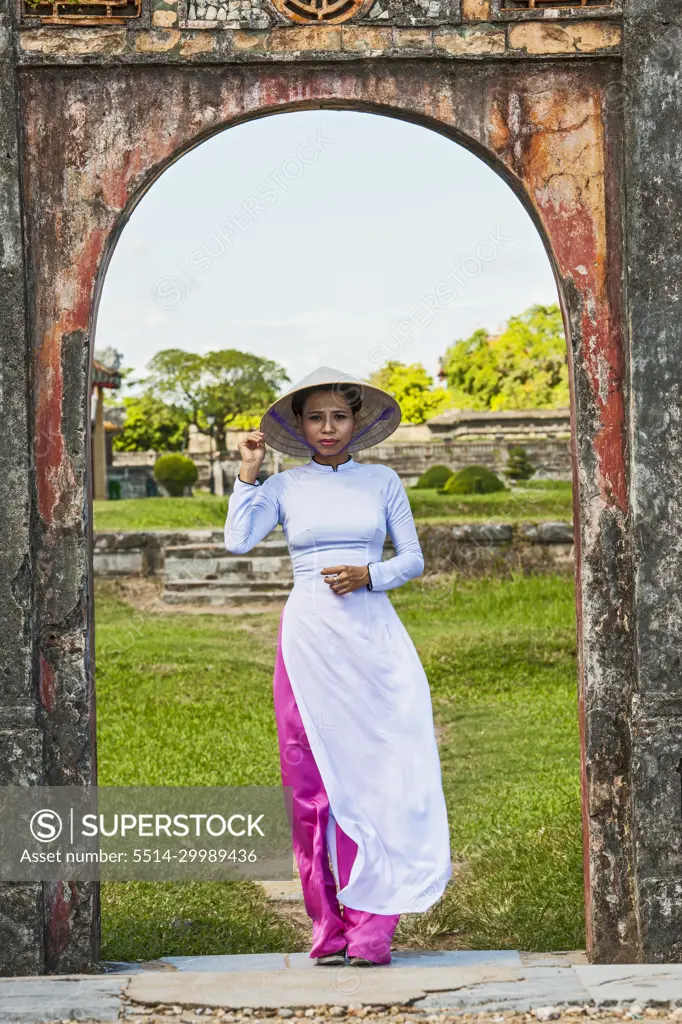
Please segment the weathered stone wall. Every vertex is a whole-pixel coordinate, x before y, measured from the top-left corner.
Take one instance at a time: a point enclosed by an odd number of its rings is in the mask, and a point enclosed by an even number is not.
[[[482,465],[502,476],[507,465],[509,446],[491,441],[461,443],[418,445],[380,445],[358,454],[357,462],[378,462],[390,465],[400,475],[405,486],[413,486],[421,474],[431,466],[443,464],[454,470],[475,464]],[[547,440],[523,442],[523,446],[539,478],[570,480],[572,472],[571,450],[570,441]]]
[[[0,575],[2,582],[0,611],[0,782],[7,785],[35,785],[43,782],[42,739],[32,658],[33,646],[32,609],[34,564],[31,549],[31,523],[28,413],[29,365],[24,299],[24,262],[21,223],[17,93],[10,11],[5,2],[0,2],[0,405],[4,437],[0,452]],[[43,964],[42,887],[34,883],[2,885],[0,896],[0,971],[16,974],[40,972]]]
[[[346,61],[360,57],[422,59],[426,57],[503,60],[511,58],[540,59],[553,55],[561,57],[619,54],[621,26],[611,21],[583,20],[560,25],[529,23],[514,25],[488,23],[410,27],[395,25],[362,24],[281,26],[248,30],[253,16],[241,10],[239,28],[226,21],[190,22],[166,5],[169,10],[156,11],[154,17],[163,13],[163,27],[102,26],[95,35],[91,28],[61,27],[59,31],[43,26],[22,29],[17,42],[22,65],[78,63],[82,58],[101,53],[107,63],[158,64],[161,59],[168,63],[195,64],[263,61],[286,62],[324,58]]]
[[[0,28],[0,180],[3,310],[2,402],[6,419],[3,486],[12,486],[13,500],[4,514],[3,555],[9,585],[0,599],[4,678],[0,710],[11,736],[28,745],[20,769],[49,784],[95,782],[93,639],[86,442],[88,358],[103,275],[117,236],[138,199],[170,162],[213,133],[257,115],[322,106],[370,111],[408,119],[463,143],[489,162],[520,196],[542,236],[556,274],[569,344],[576,537],[580,724],[588,955],[594,961],[678,958],[681,823],[671,817],[678,778],[671,775],[682,720],[676,692],[679,608],[675,585],[679,548],[677,391],[679,387],[677,218],[680,202],[678,135],[670,131],[680,104],[676,90],[677,42],[666,58],[656,48],[672,17],[672,0],[626,0],[625,89],[620,61],[621,21],[617,6],[508,11],[499,0],[462,0],[461,8],[439,3],[358,2],[343,24],[294,24],[283,0],[227,5],[219,19],[182,0],[142,2],[140,18],[66,27],[23,16],[14,20],[14,51],[8,33],[7,0],[0,0],[5,19]],[[36,891],[2,885],[0,971],[87,969],[98,949],[97,887],[53,884]],[[631,364],[624,344],[622,229],[627,235]],[[25,270],[17,208],[19,171],[23,188]],[[0,760],[0,781],[12,781],[15,762]],[[647,712],[630,725],[632,699]],[[636,608],[632,588],[633,537],[637,571]],[[637,790],[631,801],[632,744]],[[644,183],[654,188],[654,202],[645,200]],[[22,271],[29,303],[23,309]]]
[[[476,523],[451,526],[443,524],[416,524],[425,560],[425,576],[438,572],[458,572],[476,574],[489,571],[526,570],[539,569],[549,570],[573,568],[573,529],[571,523],[532,523],[516,524]],[[168,574],[167,553],[177,548],[208,548],[213,562],[225,556],[222,530],[159,531],[97,531],[94,536],[93,570],[95,576],[104,578],[164,576]],[[215,564],[206,566],[206,558],[193,563],[197,576],[215,572]],[[391,540],[386,538],[384,558],[392,557],[395,553]],[[282,537],[280,527],[269,538]],[[236,561],[236,557],[227,555],[225,560]]]
[[[386,112],[432,126],[484,153],[522,198],[548,244],[562,292],[568,334],[576,430],[581,563],[578,579],[580,618],[579,706],[584,736],[585,849],[593,880],[588,895],[588,949],[597,960],[634,955],[629,835],[627,735],[612,724],[627,721],[629,587],[625,522],[627,499],[620,282],[618,120],[604,100],[619,71],[609,58],[569,62],[389,61],[253,63],[173,67],[172,59],[150,68],[127,56],[125,70],[110,63],[80,69],[72,54],[63,68],[53,55],[40,58],[50,66],[21,68],[21,114],[25,135],[24,170],[28,238],[30,315],[35,343],[35,431],[51,428],[57,439],[36,463],[38,590],[40,614],[49,627],[50,644],[39,649],[58,695],[45,729],[46,762],[76,784],[95,776],[86,682],[90,655],[86,594],[87,520],[81,442],[85,430],[83,356],[89,344],[97,292],[113,241],[140,194],[169,161],[210,134],[254,114],[321,105]],[[67,929],[62,956],[86,954],[80,935]],[[600,718],[604,690],[621,703]],[[62,723],[61,703],[71,706],[68,744]]]
[[[632,403],[630,430],[632,539],[634,543],[637,681],[631,720],[635,857],[642,953],[646,961],[682,960],[682,812],[680,768],[682,764],[682,415],[682,249],[679,238],[682,221],[682,95],[679,84],[682,61],[682,24],[678,5],[670,0],[628,0],[626,7],[623,82],[613,100],[623,105],[626,126],[625,175],[627,190],[627,268],[628,318],[631,328],[629,355]]]
[[[366,463],[380,463],[391,466],[400,476],[405,486],[413,486],[419,478],[430,466],[444,464],[455,470],[474,464],[481,465],[503,476],[507,464],[510,444],[491,441],[472,441],[460,443],[386,444],[355,454],[356,461]],[[523,446],[535,470],[537,479],[571,480],[572,471],[570,440],[548,439],[523,442]],[[152,453],[116,453],[113,464],[108,469],[108,478],[122,481],[122,498],[143,498],[147,496],[147,480],[153,480],[152,469],[158,454]],[[232,486],[239,472],[240,458],[236,452],[213,459],[213,478],[214,492],[221,494]],[[194,455],[199,475],[195,489],[209,489],[211,466],[205,457]],[[277,471],[274,453],[269,451],[263,466],[263,477]],[[295,460],[286,459],[284,468],[297,464]]]

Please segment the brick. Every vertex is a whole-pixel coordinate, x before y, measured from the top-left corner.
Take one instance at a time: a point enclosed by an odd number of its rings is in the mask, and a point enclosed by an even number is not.
[[[501,53],[505,51],[506,45],[505,29],[500,26],[482,26],[478,27],[463,27],[443,30],[434,33],[434,44],[438,49],[442,49],[453,55],[457,56],[470,54],[475,55]]]
[[[392,45],[392,29],[387,27],[350,26],[342,29],[342,49],[347,51],[362,52],[375,52],[390,49]]]
[[[462,19],[465,21],[487,21],[490,17],[490,0],[462,0]]]
[[[124,26],[102,26],[93,31],[92,29],[62,28],[56,29],[49,27],[24,30],[18,33],[20,47],[26,52],[39,52],[46,54],[64,56],[97,53],[105,55],[124,53],[126,42],[126,30]]]
[[[270,34],[269,45],[268,49],[272,51],[303,52],[310,51],[337,51],[341,49],[341,29],[324,26],[303,26],[305,27],[280,28],[274,29]]]
[[[613,22],[592,20],[588,21],[565,22],[561,25],[528,21],[511,27],[509,35],[510,48],[520,50],[530,54],[549,54],[567,52],[590,52],[618,47],[621,40],[621,27]]]
[[[191,56],[200,53],[210,52],[216,49],[216,39],[214,34],[208,33],[202,33],[198,35],[193,34],[184,36],[181,43],[180,52],[181,56]]]
[[[138,52],[165,52],[171,50],[180,42],[181,36],[181,32],[176,29],[159,29],[146,32],[142,32],[136,33],[135,40],[135,47]]]
[[[265,52],[270,49],[269,42],[269,37],[270,33],[266,31],[249,31],[235,30],[233,33],[233,46],[235,50]]]
[[[152,25],[156,27],[162,27],[166,28],[176,24],[178,19],[175,11],[164,9],[158,9],[153,12],[152,19]]]
[[[433,45],[433,34],[431,29],[427,28],[404,29],[400,28],[394,28],[394,45],[399,48],[404,49],[431,49]]]

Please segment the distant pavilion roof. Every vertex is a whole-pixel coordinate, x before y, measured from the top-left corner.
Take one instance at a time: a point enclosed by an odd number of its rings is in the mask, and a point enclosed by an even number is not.
[[[121,387],[122,379],[120,372],[93,359],[92,368],[92,387],[99,387],[113,389],[117,389]]]

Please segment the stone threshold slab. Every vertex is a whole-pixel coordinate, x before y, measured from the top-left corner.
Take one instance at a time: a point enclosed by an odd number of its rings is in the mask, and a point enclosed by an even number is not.
[[[231,1009],[250,1007],[262,1009],[276,1009],[283,1006],[294,1008],[323,1005],[351,1006],[359,1003],[378,1005],[407,1004],[426,997],[432,993],[468,988],[486,983],[513,983],[522,977],[522,969],[479,965],[459,968],[410,967],[382,968],[317,968],[312,971],[296,971],[172,972],[147,972],[132,975],[126,993],[129,1000],[149,1004],[198,1005]],[[571,969],[554,968],[569,974]]]
[[[530,1010],[538,1006],[588,1004],[604,1007],[630,1003],[682,1005],[682,964],[576,965],[507,966],[480,964],[460,967],[318,968],[312,971],[157,972],[147,972],[130,976],[126,997],[135,1002],[189,1006],[219,1006],[235,1010],[245,1007],[272,1009],[287,1007],[413,1004],[416,1009],[440,1009],[464,1013],[482,1010]]]
[[[682,964],[552,965],[513,967],[480,964],[460,967],[320,968],[315,970],[149,971],[111,975],[76,975],[0,978],[0,1024],[23,1024],[70,1019],[107,1022],[119,1019],[137,1003],[145,1006],[220,1007],[231,1010],[289,1007],[411,1004],[416,1012],[442,1010],[454,1015],[487,1011],[529,1011],[539,1007],[577,1005],[605,1008],[630,1004],[682,1006]]]

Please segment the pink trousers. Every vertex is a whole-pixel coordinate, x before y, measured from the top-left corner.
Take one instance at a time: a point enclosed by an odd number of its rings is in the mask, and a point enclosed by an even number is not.
[[[347,946],[348,956],[361,956],[376,963],[389,964],[391,941],[399,920],[399,915],[380,915],[341,906],[337,899],[337,884],[330,861],[327,839],[330,817],[329,800],[304,729],[285,666],[281,648],[282,620],[280,616],[278,643],[273,680],[274,704],[279,743],[282,784],[292,787],[293,807],[292,840],[302,885],[305,908],[313,927],[313,943],[310,956],[314,958],[338,951]],[[355,842],[334,822],[336,855],[339,889],[347,884],[357,849]]]

